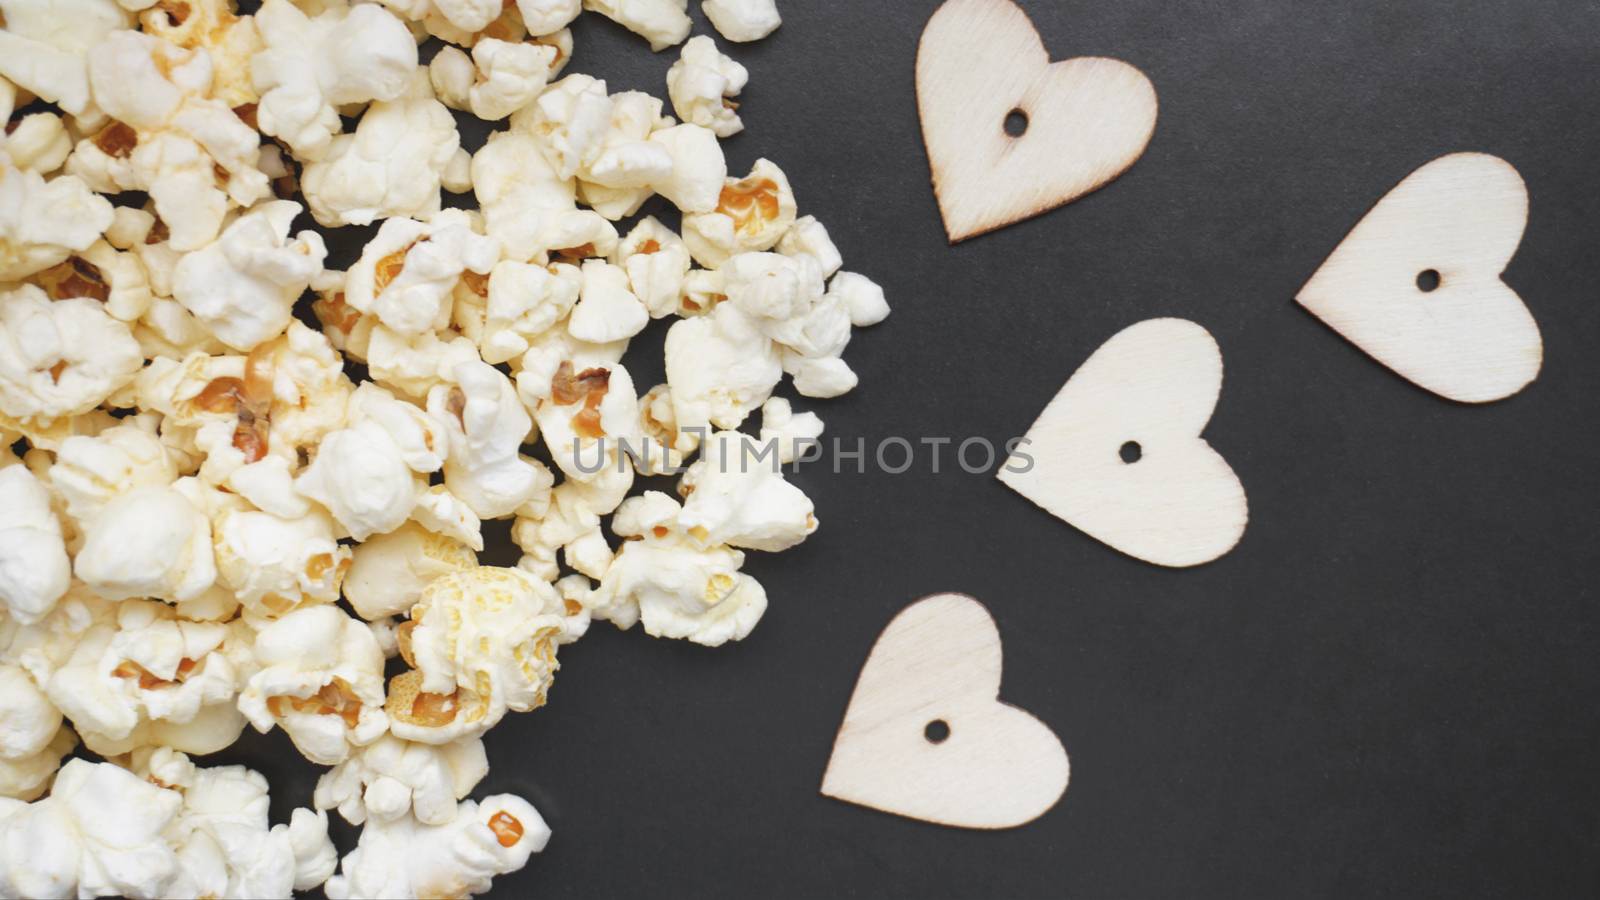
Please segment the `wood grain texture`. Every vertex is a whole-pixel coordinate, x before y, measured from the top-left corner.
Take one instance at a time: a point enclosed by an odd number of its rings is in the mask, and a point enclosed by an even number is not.
[[[981,602],[961,594],[940,594],[921,599],[900,612],[880,635],[863,667],[833,749],[821,788],[823,795],[900,815],[955,827],[994,829],[1024,825],[1054,806],[1065,791],[1069,777],[1069,760],[1056,734],[1032,715],[998,700],[1002,661],[1001,641],[993,619]],[[948,736],[935,743],[924,732],[935,719],[948,725]]]
[[[1511,396],[1533,381],[1542,367],[1543,349],[1539,327],[1523,301],[1500,277],[1520,244],[1528,216],[1528,195],[1520,174],[1506,161],[1483,153],[1457,153],[1435,159],[1406,177],[1359,222],[1299,293],[1296,301],[1372,357],[1422,388],[1455,401],[1481,404]],[[1424,272],[1437,273],[1437,287],[1425,291],[1417,279]]]
[[[998,473],[999,480],[1057,517],[1125,554],[1162,566],[1187,567],[1211,561],[1230,551],[1241,539],[1249,517],[1245,489],[1227,462],[1201,437],[1219,398],[1223,373],[1222,353],[1207,330],[1187,320],[1164,318],[1144,321],[1121,331],[1100,347],[1069,379],[1026,434],[1026,442]],[[1137,461],[1125,461],[1124,446],[1137,444]]]
[[[1157,99],[1153,85],[1139,69],[1116,59],[1085,57],[1052,63],[1039,35],[1024,12],[1010,0],[947,0],[928,22],[919,45],[916,68],[918,106],[936,195],[951,244],[1045,212],[1093,191],[1120,175],[1145,151],[1157,120]],[[1027,130],[1015,138],[1005,130],[1006,117],[1015,110],[1027,116]]]

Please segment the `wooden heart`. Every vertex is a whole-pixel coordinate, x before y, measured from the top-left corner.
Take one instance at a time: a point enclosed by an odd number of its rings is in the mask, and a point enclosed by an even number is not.
[[[1054,733],[1032,715],[998,700],[1002,660],[1001,643],[993,618],[978,600],[959,594],[940,594],[921,599],[898,614],[879,637],[862,670],[834,746],[821,788],[824,795],[900,815],[956,827],[995,829],[1023,825],[1051,808],[1065,791],[1069,775],[1068,757]]]
[[[1521,299],[1500,277],[1520,244],[1528,217],[1528,195],[1519,173],[1506,161],[1483,153],[1457,153],[1435,159],[1409,175],[1363,218],[1301,290],[1297,302],[1378,361],[1419,386],[1447,398],[1466,403],[1490,402],[1515,394],[1537,377],[1544,353],[1538,325]]]
[[[1168,318],[1143,321],[1124,330],[1103,344],[1071,377],[1028,431],[1025,440],[997,475],[1001,481],[1052,514],[1119,551],[1154,564],[1179,568],[1218,559],[1238,543],[1249,519],[1245,490],[1225,460],[1200,436],[1209,421],[1221,391],[1223,368],[1220,351],[1208,331],[1193,322]]]
[[[919,45],[916,76],[918,103],[935,192],[951,244],[1048,211],[1094,190],[1120,175],[1145,151],[1157,118],[1157,98],[1152,84],[1139,69],[1115,59],[1083,57],[1053,63],[1027,15],[1012,0],[947,0],[927,23]],[[1007,132],[1007,119],[1016,113],[1026,129],[1016,137]]]

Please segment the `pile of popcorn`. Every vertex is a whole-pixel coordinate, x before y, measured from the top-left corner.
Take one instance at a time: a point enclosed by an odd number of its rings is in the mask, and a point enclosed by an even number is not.
[[[769,160],[731,178],[719,140],[742,130],[737,101],[748,74],[705,34],[688,40],[666,78],[672,118],[660,99],[565,70],[574,53],[569,25],[585,8],[610,17],[662,50],[688,38],[687,0],[272,0],[244,16],[227,0],[0,0],[0,481],[0,896],[285,896],[322,885],[330,898],[464,896],[521,867],[551,834],[534,807],[512,795],[465,800],[489,769],[482,736],[504,716],[545,704],[561,646],[581,638],[593,618],[712,646],[748,635],[768,605],[762,585],[741,570],[746,552],[793,548],[819,527],[810,500],[772,465],[747,459],[757,444],[776,440],[786,462],[824,426],[772,393],[787,373],[800,397],[834,398],[857,384],[841,355],[853,332],[888,315],[881,289],[847,271],[823,224],[798,214],[788,178]],[[246,768],[193,762],[232,744],[246,727],[282,730],[323,773],[308,807],[271,826],[266,780]],[[759,40],[780,25],[772,0],[704,0],[704,13],[727,41]],[[637,386],[621,360],[633,336],[666,316],[665,384]],[[327,270],[324,240],[320,227],[378,225],[349,271]],[[515,569],[479,566],[484,521],[505,519],[523,556]],[[462,148],[454,111],[501,123],[476,154]],[[328,809],[362,828],[357,847],[340,861],[328,836]],[[682,212],[679,232],[638,210],[658,193]],[[676,494],[634,491],[634,478],[682,472]],[[440,191],[474,195],[477,209],[444,208]],[[528,455],[541,436],[555,470]]]

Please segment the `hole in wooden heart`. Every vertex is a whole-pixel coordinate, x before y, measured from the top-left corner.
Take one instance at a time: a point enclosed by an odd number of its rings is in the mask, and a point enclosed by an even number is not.
[[[1129,464],[1138,462],[1142,457],[1142,448],[1139,443],[1132,441],[1128,441],[1121,446],[1119,450],[1119,455],[1123,462]]]
[[[1416,284],[1419,290],[1425,293],[1431,292],[1435,290],[1441,285],[1442,277],[1440,273],[1434,269],[1428,269],[1419,273],[1416,280]]]
[[[938,744],[946,740],[950,734],[950,728],[947,722],[941,719],[929,721],[924,730],[924,737],[929,743]]]
[[[1020,109],[1013,109],[1006,116],[1004,120],[1004,131],[1011,137],[1020,137],[1027,131],[1029,120],[1027,113]]]

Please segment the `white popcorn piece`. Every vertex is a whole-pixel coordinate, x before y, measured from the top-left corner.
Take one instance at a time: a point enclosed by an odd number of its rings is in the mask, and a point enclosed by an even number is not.
[[[530,110],[526,127],[529,132],[543,138],[542,148],[559,178],[570,179],[586,168],[601,152],[612,115],[612,101],[607,93],[605,81],[575,73],[549,86]],[[513,121],[513,129],[522,123]]]
[[[657,52],[681,42],[688,36],[692,24],[686,12],[687,0],[584,0],[584,8],[604,15],[648,41],[652,50]]]
[[[13,465],[0,469],[0,599],[7,614],[25,624],[37,623],[50,613],[69,587],[71,572],[61,525],[52,509],[50,493],[25,466]]]
[[[644,441],[639,431],[639,414],[637,393],[627,369],[620,364],[579,368],[570,361],[563,361],[549,383],[549,392],[535,404],[535,415],[544,441],[557,465],[569,480],[588,483],[606,472],[630,468],[621,459],[621,452],[639,449]]]
[[[815,445],[824,430],[824,422],[813,412],[796,413],[787,399],[771,398],[762,406],[760,440],[763,445],[777,445],[779,461],[783,464],[793,463],[804,451],[806,447]]]
[[[53,301],[37,286],[21,285],[10,291],[0,293],[0,414],[45,425],[58,418],[74,416],[88,412],[131,381],[144,361],[127,325],[108,316],[98,302],[84,297]]]
[[[296,808],[289,823],[269,827],[269,802],[267,779],[243,766],[196,767],[182,755],[163,750],[135,754],[135,771],[148,770],[147,778],[181,794],[184,801],[177,818],[165,833],[181,863],[175,880],[164,890],[167,896],[219,896],[290,899],[294,891],[314,889],[332,875],[337,865],[336,850],[328,837],[326,814]]]
[[[311,18],[287,0],[266,0],[253,18],[267,47],[250,62],[254,89],[261,95],[255,118],[264,133],[283,139],[299,159],[310,161],[326,157],[341,127],[336,108],[373,101],[397,101],[409,86],[418,61],[416,43],[402,22],[378,4],[335,5]]]
[[[251,676],[238,698],[238,707],[258,731],[266,732],[276,724],[284,729],[307,759],[324,766],[344,762],[355,747],[368,745],[384,734],[390,724],[384,712],[383,670],[385,658],[376,640],[366,625],[331,605],[317,605],[293,611],[258,631],[254,648],[255,660],[261,669]]]
[[[494,121],[506,118],[538,97],[546,84],[559,51],[554,47],[530,43],[512,43],[491,38],[477,41],[472,50],[472,59],[477,72],[476,81],[469,89],[467,108],[480,119]]]
[[[582,10],[581,0],[517,0],[516,5],[529,34],[536,37],[556,34],[562,31],[575,20]],[[564,55],[570,57],[570,46]]]
[[[109,34],[89,55],[88,70],[96,101],[114,121],[95,135],[80,142],[68,164],[68,171],[80,174],[97,189],[147,190],[160,218],[170,229],[173,248],[182,251],[194,250],[214,240],[232,206],[246,207],[271,194],[267,176],[256,168],[260,135],[220,100],[209,96],[213,75],[212,59],[204,49],[188,50],[140,32],[120,31]]]
[[[641,452],[633,457],[638,471],[644,475],[671,474],[681,469],[685,458],[698,449],[702,435],[698,432],[681,430],[678,426],[669,386],[662,384],[654,387],[639,399],[641,444]]]
[[[740,179],[728,179],[722,189],[715,210],[684,217],[684,240],[697,262],[708,268],[720,268],[734,255],[772,249],[795,223],[796,202],[787,178],[776,165],[765,159],[759,159],[748,176]]]
[[[829,283],[828,292],[841,297],[848,312],[851,324],[856,327],[865,327],[877,324],[887,318],[890,311],[882,288],[865,276],[851,272],[838,272]]]
[[[509,378],[481,360],[459,364],[452,374],[452,384],[441,384],[428,392],[428,413],[448,436],[449,454],[444,463],[444,485],[483,519],[504,518],[548,488],[553,479],[543,465],[521,454],[520,449],[531,433],[534,425]]]
[[[246,616],[266,618],[279,616],[308,604],[337,602],[341,584],[352,562],[351,550],[335,542],[332,518],[318,509],[292,520],[253,510],[232,510],[224,513],[215,524],[215,555],[221,584],[230,590],[243,606]]]
[[[776,251],[787,256],[809,255],[817,261],[824,278],[832,278],[842,266],[842,257],[824,225],[814,217],[808,215],[796,219],[793,224],[777,243]]]
[[[363,828],[357,848],[343,858],[340,871],[324,886],[330,900],[403,900],[441,896],[466,897],[489,890],[493,877],[522,869],[531,854],[545,848],[551,831],[533,807],[518,797],[503,794],[459,804],[456,817],[443,825],[425,825],[408,816],[386,823],[371,821]]]
[[[391,330],[404,335],[418,335],[446,327],[450,319],[452,291],[465,271],[487,276],[500,255],[496,240],[474,233],[468,214],[456,209],[441,210],[427,223],[405,218],[387,218],[374,238],[363,250],[362,256],[346,273],[344,302],[359,312],[372,315]]]
[[[412,520],[427,530],[459,542],[476,551],[481,551],[484,545],[481,529],[481,519],[469,506],[454,495],[443,484],[431,486],[418,497],[417,504],[412,513]]]
[[[614,530],[626,539],[598,586],[584,602],[595,618],[606,619],[625,629],[640,621],[650,636],[690,640],[710,647],[746,637],[766,611],[767,597],[757,581],[739,572],[744,554],[727,546],[708,546],[689,537],[681,526],[679,505],[661,492],[649,492],[623,503],[614,522]]]
[[[111,499],[86,525],[84,543],[75,560],[75,574],[97,593],[107,598],[154,597],[176,603],[195,599],[211,587],[217,575],[212,549],[210,522],[181,492],[168,487],[141,487]]]
[[[29,804],[0,801],[0,895],[22,897],[160,896],[177,875],[180,861],[162,834],[177,817],[183,799],[175,792],[159,787],[116,765],[72,759],[63,766],[48,797]]]
[[[616,457],[608,455],[605,465],[584,475],[589,481],[569,479],[552,491],[548,503],[541,509],[524,511],[513,526],[512,538],[525,553],[517,566],[548,582],[558,576],[557,552],[564,553],[567,565],[585,575],[598,579],[612,562],[613,553],[601,530],[600,517],[615,511],[633,485],[633,468]],[[578,611],[568,607],[569,615]]]
[[[235,626],[181,619],[173,608],[157,601],[132,600],[117,605],[115,621],[96,624],[84,633],[70,657],[52,673],[44,688],[53,703],[65,714],[89,748],[104,755],[122,754],[142,746],[163,745],[195,752],[213,752],[234,742],[244,725],[233,705],[239,676],[225,643],[245,641],[245,633]]]
[[[428,64],[429,80],[437,99],[451,109],[466,110],[470,108],[470,90],[476,82],[478,73],[472,58],[469,54],[454,45],[444,44]]]
[[[327,251],[319,234],[303,230],[291,240],[288,232],[302,206],[292,201],[271,201],[258,206],[229,224],[214,242],[183,257],[174,271],[173,296],[217,337],[234,350],[247,351],[283,332],[291,318],[292,306],[320,270]]]
[[[445,825],[457,816],[457,802],[465,797],[490,770],[481,739],[469,738],[439,745],[422,744],[386,735],[321,776],[316,785],[314,803],[318,809],[336,809],[350,824],[361,825],[369,820],[388,823],[410,816],[427,825]]]
[[[74,116],[92,116],[93,108],[85,62],[89,50],[107,34],[128,27],[128,16],[110,0],[71,0],[67,2],[16,2],[4,5],[5,28],[0,29],[0,75],[29,93],[56,104]]]
[[[344,594],[359,616],[370,621],[408,612],[421,596],[422,590],[437,577],[477,567],[477,557],[469,546],[445,536],[431,532],[414,523],[409,523],[391,532],[375,536],[355,548],[349,571],[344,580]]]
[[[110,225],[113,217],[111,203],[90,190],[83,181],[73,175],[62,175],[48,180],[35,171],[17,168],[6,153],[0,153],[0,282],[17,280],[66,261],[73,252],[87,250]]]
[[[410,399],[424,399],[431,388],[448,380],[455,367],[466,362],[476,362],[480,358],[470,339],[456,334],[430,332],[413,336],[402,335],[376,323],[370,330],[365,354],[370,373],[375,381]]]
[[[718,51],[712,37],[701,35],[690,39],[683,46],[680,58],[667,72],[668,93],[677,115],[684,121],[710,129],[720,138],[727,138],[743,130],[743,124],[737,112],[738,104],[730,99],[739,95],[748,81],[748,71],[741,65]]]
[[[478,346],[484,361],[493,364],[509,361],[524,354],[534,340],[567,317],[576,303],[584,284],[580,269],[560,262],[546,267],[506,259],[497,264],[487,280],[464,277],[457,286],[453,320]]]
[[[716,30],[726,39],[735,42],[750,42],[767,37],[782,24],[775,0],[703,0],[702,9]]]
[[[546,141],[525,131],[527,108],[512,117],[512,131],[494,133],[472,159],[471,180],[484,217],[486,232],[502,244],[502,258],[527,262],[553,249],[577,247],[615,233],[608,222],[593,210],[579,210],[576,205],[576,186],[573,177],[561,177],[542,151]]]
[[[480,734],[495,725],[508,711],[526,712],[543,705],[558,666],[555,652],[565,633],[563,601],[551,585],[518,569],[480,567],[439,577],[426,586],[411,612],[411,625],[402,627],[401,653],[416,669],[391,681],[387,707],[392,733],[407,740],[436,744]]]
[[[588,259],[583,262],[581,299],[572,311],[567,330],[578,340],[593,343],[607,343],[632,338],[648,324],[650,315],[643,303],[631,292],[628,271],[599,259]]]
[[[49,175],[57,171],[64,163],[72,148],[72,140],[60,116],[45,111],[26,115],[15,121],[13,130],[0,139],[0,146],[17,168],[36,172],[42,175]]]
[[[858,377],[840,357],[809,358],[785,349],[781,359],[785,371],[793,376],[795,390],[803,396],[824,399],[840,396],[854,389],[858,383]]]
[[[13,664],[0,664],[0,797],[30,801],[42,793],[50,775],[54,774],[59,765],[63,717],[61,713],[23,669]],[[65,745],[70,749],[70,731]]]
[[[718,270],[704,269],[691,269],[684,278],[679,298],[678,315],[686,318],[705,314],[727,299],[725,292],[726,279],[723,273]]]
[[[777,446],[764,446],[751,436],[735,432],[718,432],[707,439],[700,458],[686,473],[683,486],[689,491],[678,523],[698,542],[713,545],[726,544],[747,549],[777,552],[799,544],[819,526],[811,502],[800,489],[785,480],[780,469]]]
[[[440,469],[447,446],[446,434],[422,410],[373,385],[362,385],[350,399],[348,426],[324,437],[314,461],[295,478],[296,490],[326,507],[356,541],[399,528],[409,517],[425,484],[420,476]]]
[[[655,191],[665,197],[685,213],[711,212],[717,208],[727,173],[726,159],[714,132],[699,125],[682,124],[656,131],[650,135],[650,141],[666,149],[672,160],[672,176],[650,185]]]
[[[85,297],[99,301],[109,315],[118,320],[130,323],[144,315],[153,300],[146,270],[135,254],[118,251],[104,240],[94,242],[87,250],[73,255],[63,262],[35,274],[31,280],[45,290],[52,300]]]
[[[366,225],[380,218],[402,216],[427,220],[440,210],[442,175],[460,147],[460,138],[449,110],[433,97],[426,71],[418,68],[406,92],[393,100],[373,102],[353,132],[333,139],[325,154],[304,166],[301,187],[317,222],[325,226]],[[355,9],[374,8],[369,3]]]
[[[705,429],[709,423],[724,429],[737,428],[747,415],[766,401],[783,374],[779,356],[770,339],[757,328],[753,320],[732,303],[718,303],[708,315],[675,322],[668,332],[665,345],[666,372],[677,426],[681,429]]]
[[[148,5],[138,16],[142,30],[184,48],[204,48],[211,58],[214,68],[212,95],[232,108],[254,103],[259,98],[251,83],[251,58],[262,49],[262,41],[253,16],[238,17],[231,0],[168,0]]]
[[[643,305],[651,318],[662,318],[678,310],[683,284],[690,268],[690,256],[681,238],[652,216],[647,216],[638,223],[618,245],[612,256],[612,262],[626,272],[631,291]]]
[[[670,119],[663,118],[661,101],[643,92],[627,91],[610,96],[610,117],[605,133],[601,136],[598,150],[578,173],[582,197],[604,215],[612,219],[631,214],[653,193],[650,186],[671,176],[674,161],[667,147],[647,140],[656,130],[673,125]]]

